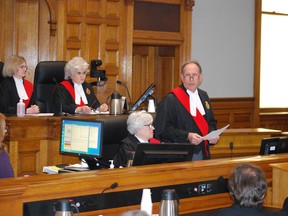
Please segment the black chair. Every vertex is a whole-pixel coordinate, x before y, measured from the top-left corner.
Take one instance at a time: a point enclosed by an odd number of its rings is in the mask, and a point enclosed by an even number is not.
[[[56,82],[58,83],[64,80],[64,68],[66,64],[66,61],[43,61],[38,63],[35,70],[34,81],[34,93],[36,102],[40,109],[41,114],[42,113],[54,113],[54,93],[55,89],[57,86]]]
[[[108,118],[98,119],[97,120],[101,121],[104,123],[103,132],[103,144],[101,161],[106,164],[110,164],[108,160],[113,160],[114,157],[117,152],[121,142],[121,140],[125,138],[128,134],[129,133],[127,129],[127,119],[123,117],[119,116],[112,116]]]
[[[0,83],[4,78],[2,74],[3,66],[4,68],[4,63],[2,62],[0,62]]]

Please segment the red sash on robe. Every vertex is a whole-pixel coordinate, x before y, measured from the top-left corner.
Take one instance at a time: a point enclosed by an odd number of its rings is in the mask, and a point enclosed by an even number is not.
[[[75,102],[75,93],[74,88],[69,81],[65,80],[60,83],[68,90],[68,91],[74,100]],[[76,101],[75,103],[78,107],[81,106],[85,106],[84,101],[83,103],[82,98],[80,98],[80,104],[76,104]]]
[[[30,102],[33,90],[33,84],[27,80],[24,79],[23,83],[25,91],[26,91],[28,98],[27,100],[23,100],[24,103],[26,108],[27,108]]]
[[[189,113],[191,113],[190,110],[190,103],[189,96],[182,88],[178,87],[177,87],[171,91],[177,98]],[[191,115],[196,123],[202,134],[202,136],[204,136],[208,134],[209,130],[208,124],[206,120],[202,115],[196,107],[196,116],[193,116]],[[207,158],[209,154],[207,149],[208,141],[206,140],[204,140],[205,150]]]
[[[149,138],[149,143],[154,144],[160,144],[160,141],[158,139],[152,138],[150,140]]]

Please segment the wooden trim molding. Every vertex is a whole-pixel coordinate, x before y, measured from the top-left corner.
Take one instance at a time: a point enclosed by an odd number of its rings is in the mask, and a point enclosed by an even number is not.
[[[125,6],[133,6],[134,4],[134,0],[124,0],[125,4]]]
[[[194,6],[195,6],[195,0],[185,0],[184,3],[184,9],[187,11],[192,11]]]
[[[56,8],[56,0],[45,0],[45,1],[47,4],[49,11],[50,16],[50,20],[48,22],[50,25],[50,36],[53,36],[54,37],[56,32],[57,26]]]

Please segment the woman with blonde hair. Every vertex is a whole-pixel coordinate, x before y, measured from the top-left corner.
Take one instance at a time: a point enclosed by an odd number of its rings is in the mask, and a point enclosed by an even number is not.
[[[25,78],[28,68],[25,58],[21,56],[15,55],[10,55],[5,61],[3,69],[2,74],[4,78],[1,82],[0,88],[1,108],[1,112],[7,114],[16,114],[17,108],[17,103],[22,99],[25,105],[25,112],[28,114],[35,114],[40,112],[35,100],[33,92],[33,85],[30,81]]]
[[[0,114],[0,178],[7,178],[14,177],[14,173],[11,165],[9,156],[5,148],[5,146],[3,143],[5,135],[8,129],[5,121],[6,117],[1,113]]]

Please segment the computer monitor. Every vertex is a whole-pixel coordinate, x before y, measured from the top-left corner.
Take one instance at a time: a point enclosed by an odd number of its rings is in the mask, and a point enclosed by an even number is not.
[[[135,153],[132,166],[146,165],[153,164],[170,163],[175,162],[192,161],[192,160],[194,145],[187,143],[164,143],[158,144],[144,143],[140,143],[139,145],[138,143]]]
[[[277,153],[288,153],[288,137],[279,137],[279,142],[277,150]]]
[[[87,161],[93,161],[98,158],[100,158],[102,154],[103,136],[103,122],[99,121],[91,120],[75,119],[61,118],[60,141],[60,153],[65,154],[77,156],[86,160]]]
[[[131,107],[130,110],[131,111],[135,111],[146,99],[147,101],[148,96],[152,95],[154,92],[153,87],[154,89],[155,84],[153,82],[144,92]]]
[[[283,153],[288,153],[288,138],[286,137],[271,137],[269,138],[263,138],[261,142],[260,150],[259,154],[262,155],[274,154]]]

